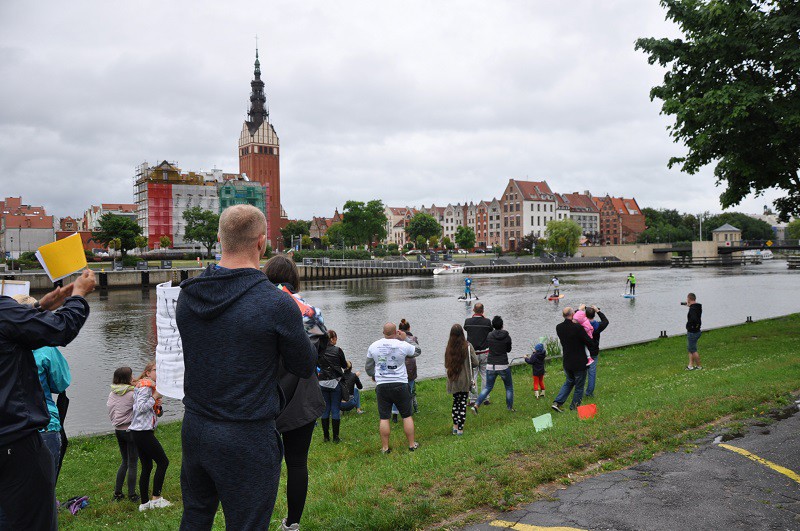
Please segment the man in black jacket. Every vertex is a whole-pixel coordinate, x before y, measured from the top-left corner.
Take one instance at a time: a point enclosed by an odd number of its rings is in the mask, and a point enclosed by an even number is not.
[[[266,247],[267,222],[263,212],[251,205],[235,205],[224,210],[220,217],[219,229],[222,257],[218,265],[210,265],[200,276],[182,282],[176,310],[176,321],[181,337],[184,356],[184,417],[182,427],[182,451],[181,486],[183,501],[182,530],[211,530],[221,500],[227,529],[267,529],[276,500],[281,468],[282,444],[275,420],[283,405],[278,383],[279,364],[299,378],[309,378],[315,369],[317,353],[305,331],[301,312],[293,296],[278,289],[258,267]]]
[[[597,368],[598,364],[599,348],[601,333],[608,327],[609,322],[605,315],[596,306],[592,306],[585,309],[586,315],[594,329],[592,338],[595,345],[593,349],[590,349],[590,353],[595,362],[588,366],[587,375],[587,384],[584,396],[589,397],[593,397],[595,386]],[[600,323],[594,320],[595,316],[599,317]]]
[[[487,340],[488,335],[493,330],[491,321],[484,316],[484,307],[482,303],[476,303],[474,307],[474,315],[470,318],[466,319],[463,327],[467,334],[467,341],[472,345],[476,352],[479,362],[477,367],[473,367],[473,381],[475,385],[470,392],[470,405],[474,405],[477,399],[478,390],[486,386],[486,370],[489,348]],[[479,373],[481,376],[481,383],[482,387],[477,387],[478,380],[477,379]],[[483,404],[488,405],[490,402],[488,394]]]
[[[55,464],[51,452],[44,446],[39,431],[48,425],[50,416],[44,400],[33,351],[45,346],[66,346],[76,337],[89,315],[89,307],[84,297],[95,288],[94,272],[86,270],[75,282],[63,288],[58,288],[45,296],[32,308],[21,305],[9,297],[0,297],[0,507],[10,529],[56,530],[57,526],[55,491]]]
[[[574,388],[573,398],[570,407],[571,411],[581,404],[587,371],[585,348],[594,349],[595,345],[582,326],[572,320],[574,313],[571,307],[567,307],[561,312],[565,320],[556,327],[557,334],[561,343],[563,356],[563,364],[566,380],[554,402],[551,407],[558,412],[562,412],[561,406],[565,403],[567,398]]]
[[[697,344],[702,332],[701,329],[702,305],[696,302],[696,295],[693,293],[688,293],[686,304],[689,308],[686,327],[687,333],[687,348],[689,359],[689,363],[685,370],[698,370],[703,368],[701,364]]]

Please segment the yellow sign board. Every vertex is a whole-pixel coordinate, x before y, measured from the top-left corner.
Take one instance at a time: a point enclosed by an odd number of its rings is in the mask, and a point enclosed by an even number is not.
[[[36,252],[36,256],[50,278],[54,282],[88,266],[80,235],[76,233],[68,237],[40,247]]]
[[[774,243],[770,240],[769,239],[766,243],[766,246],[771,247],[773,244]]]

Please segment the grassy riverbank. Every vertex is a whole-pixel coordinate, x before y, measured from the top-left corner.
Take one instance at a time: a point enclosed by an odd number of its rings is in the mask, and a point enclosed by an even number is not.
[[[468,416],[464,437],[451,436],[450,399],[441,378],[418,383],[420,412],[416,417],[419,452],[407,453],[399,425],[392,425],[392,455],[380,455],[374,392],[364,396],[365,415],[344,414],[341,444],[322,443],[321,432],[315,433],[310,455],[310,489],[302,524],[304,529],[408,529],[442,526],[452,527],[484,518],[486,512],[505,510],[534,500],[536,486],[553,481],[570,482],[567,476],[602,460],[602,469],[612,469],[650,458],[656,452],[675,449],[700,434],[708,423],[729,415],[739,419],[759,414],[767,406],[788,401],[788,393],[800,389],[800,313],[791,316],[704,333],[699,345],[705,370],[686,372],[685,337],[662,339],[652,343],[605,351],[599,360],[597,398],[598,418],[580,422],[573,413],[554,415],[554,429],[535,434],[530,418],[546,412],[563,379],[558,362],[547,367],[548,399],[537,401],[533,396],[529,368],[519,366],[514,372],[516,413],[508,413],[504,407],[502,382],[496,383],[492,405],[482,408],[479,416]],[[140,513],[132,502],[112,502],[113,481],[119,457],[114,436],[75,438],[71,442],[58,485],[59,499],[88,494],[92,503],[75,517],[61,514],[61,529],[90,529],[120,525],[130,529],[176,529],[180,519],[180,423],[161,426],[157,434],[171,460],[163,495],[176,504],[170,508]],[[276,507],[273,528],[286,511],[281,491]],[[221,512],[215,527],[225,528]],[[422,355],[439,356],[443,353],[428,352]]]

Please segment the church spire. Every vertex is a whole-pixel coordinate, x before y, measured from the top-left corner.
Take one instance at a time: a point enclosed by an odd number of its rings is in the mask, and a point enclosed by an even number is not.
[[[254,65],[254,78],[251,82],[250,107],[248,114],[248,128],[253,135],[264,122],[268,122],[269,114],[266,105],[266,97],[264,91],[265,84],[261,79],[261,74],[260,63],[258,53],[258,49],[256,46],[256,57]]]

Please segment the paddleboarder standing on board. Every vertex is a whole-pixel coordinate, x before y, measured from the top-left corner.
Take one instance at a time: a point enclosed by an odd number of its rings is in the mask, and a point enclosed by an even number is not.
[[[551,281],[551,284],[553,288],[553,297],[557,299],[560,295],[560,290],[559,286],[560,286],[559,280],[557,276],[554,276]]]
[[[633,273],[630,273],[626,281],[626,286],[629,286],[629,294],[634,295],[635,295],[636,281],[636,279]]]
[[[470,277],[466,277],[465,279],[464,298],[465,299],[471,300],[472,296],[471,291],[471,287],[472,281]]]

